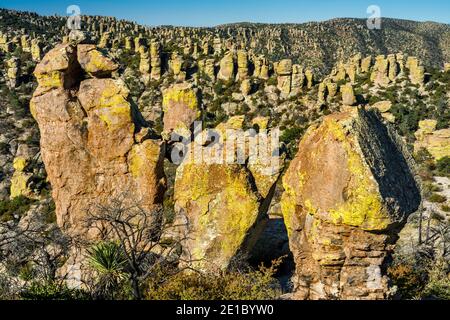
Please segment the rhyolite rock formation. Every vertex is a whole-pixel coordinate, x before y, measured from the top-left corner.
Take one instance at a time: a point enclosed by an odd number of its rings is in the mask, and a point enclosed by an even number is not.
[[[190,128],[195,120],[199,119],[201,112],[200,103],[198,95],[198,90],[188,83],[180,83],[163,90],[163,95],[164,129],[163,134],[167,140],[170,140],[170,135],[173,133],[186,137],[190,137]]]
[[[421,201],[420,193],[410,164],[410,157],[392,131],[384,125],[376,112],[355,108],[344,113],[335,114],[325,117],[321,123],[313,126],[308,130],[299,145],[299,151],[283,178],[284,192],[281,205],[289,237],[290,246],[296,265],[293,281],[295,286],[294,299],[382,299],[387,297],[389,291],[384,265],[395,243],[398,232],[409,214],[417,210]]]
[[[238,130],[242,128],[244,117],[239,116],[231,118],[227,123],[220,124],[215,130],[218,135],[218,140],[213,144],[208,144],[208,138],[206,132],[201,133],[189,147],[186,157],[177,170],[174,191],[175,211],[180,225],[186,225],[182,232],[186,239],[183,243],[183,260],[192,261],[195,268],[201,270],[225,270],[233,264],[234,259],[244,256],[249,253],[261,234],[267,220],[267,212],[274,190],[274,186],[280,175],[282,168],[282,163],[278,166],[268,163],[261,163],[255,162],[251,168],[247,168],[245,164],[239,164],[237,159],[246,147],[239,143],[239,138],[226,130],[231,129]],[[223,146],[231,141],[236,146],[234,152]],[[234,161],[224,161],[232,157]],[[272,149],[270,155],[275,154]]]
[[[87,212],[98,204],[107,205],[112,198],[127,195],[126,200],[150,211],[162,202],[162,197],[165,187],[165,179],[162,164],[164,157],[164,145],[162,141],[150,139],[149,130],[140,119],[138,112],[128,99],[129,91],[121,79],[112,79],[111,74],[117,67],[115,63],[100,53],[94,46],[81,44],[61,44],[50,51],[35,69],[35,75],[39,85],[34,94],[30,104],[30,109],[39,126],[41,137],[40,142],[42,157],[52,188],[52,193],[56,206],[57,224],[68,234],[94,240],[98,235],[93,229],[87,228],[84,222]]]

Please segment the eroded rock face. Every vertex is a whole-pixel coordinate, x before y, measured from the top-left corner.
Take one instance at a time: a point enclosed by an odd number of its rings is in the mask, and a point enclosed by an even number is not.
[[[234,79],[235,68],[234,67],[234,61],[233,54],[232,52],[228,52],[222,59],[220,62],[220,69],[217,78],[221,80],[228,81]]]
[[[31,110],[40,127],[42,156],[52,188],[52,193],[56,206],[57,223],[67,234],[78,235],[90,239],[98,237],[94,231],[86,228],[84,221],[89,208],[95,204],[107,204],[111,198],[127,194],[128,200],[150,211],[161,202],[165,186],[163,167],[164,145],[161,141],[148,139],[141,134],[145,129],[138,119],[137,112],[128,99],[129,91],[121,80],[109,78],[110,73],[116,68],[115,63],[102,55],[95,47],[82,45],[73,46],[67,44],[58,46],[46,55],[34,72],[40,86],[36,89],[30,104]],[[93,76],[84,81],[84,76]],[[95,76],[107,77],[100,79]]]
[[[388,128],[383,125],[377,113],[369,111],[356,110],[325,117],[322,123],[309,129],[300,143],[299,152],[292,162],[283,179],[285,191],[282,197],[281,205],[290,240],[290,246],[296,265],[294,280],[296,299],[384,299],[388,292],[387,279],[384,274],[384,262],[393,248],[398,231],[409,214],[417,210],[421,201],[420,193],[409,163],[410,157]]]
[[[233,259],[249,253],[262,231],[267,220],[267,212],[273,193],[274,186],[280,175],[282,167],[271,167],[270,165],[256,162],[251,168],[234,160],[229,163],[224,160],[233,154],[225,148],[223,154],[216,153],[217,148],[233,139],[232,135],[227,134],[227,129],[241,129],[243,122],[243,117],[233,117],[229,121],[218,126],[215,131],[219,134],[219,139],[214,146],[206,147],[202,140],[191,144],[187,156],[177,170],[176,179],[174,189],[175,211],[181,224],[187,225],[183,232],[187,238],[183,243],[183,256],[185,261],[192,261],[194,267],[200,270],[210,270],[227,269],[233,263]],[[239,144],[236,139],[236,154],[246,148]],[[199,158],[197,154],[199,150],[203,152],[203,158]],[[213,160],[218,154],[222,161]],[[206,133],[202,133],[202,137],[206,137]],[[268,173],[262,169],[269,169]]]

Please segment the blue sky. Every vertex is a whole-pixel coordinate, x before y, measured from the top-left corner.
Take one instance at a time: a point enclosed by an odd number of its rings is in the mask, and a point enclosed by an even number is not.
[[[76,4],[81,8],[82,14],[114,16],[148,25],[175,25],[198,26],[211,26],[219,24],[243,21],[277,23],[292,22],[321,21],[336,17],[350,17],[365,18],[369,16],[366,12],[368,5],[379,5],[382,17],[390,17],[422,21],[432,21],[450,23],[450,0],[409,0],[372,0],[368,1],[346,0],[146,0],[98,0],[73,0],[69,1],[61,0],[0,0],[0,7],[21,10],[32,11],[47,15],[55,14],[66,15],[66,9],[69,5]]]

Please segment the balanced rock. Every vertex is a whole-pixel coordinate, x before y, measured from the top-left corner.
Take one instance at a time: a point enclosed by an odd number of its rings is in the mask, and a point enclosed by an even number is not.
[[[325,117],[321,124],[314,125],[307,131],[299,145],[299,151],[283,178],[284,191],[281,202],[282,210],[289,236],[290,247],[297,267],[293,279],[296,299],[385,299],[388,293],[388,284],[384,266],[396,240],[398,232],[409,214],[418,209],[421,201],[420,192],[410,164],[412,160],[406,149],[392,130],[384,125],[375,112],[355,108],[350,111]]]
[[[276,70],[278,77],[278,84],[277,86],[281,93],[285,97],[289,95],[291,91],[292,73],[292,60],[288,59],[284,59],[277,64]]]

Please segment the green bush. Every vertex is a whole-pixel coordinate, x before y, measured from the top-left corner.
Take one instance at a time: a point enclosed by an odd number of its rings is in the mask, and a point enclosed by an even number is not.
[[[274,278],[279,263],[277,262],[269,268],[261,267],[257,270],[244,273],[238,272],[226,272],[222,271],[206,273],[180,273],[167,277],[162,272],[160,277],[153,277],[150,281],[146,290],[145,298],[151,300],[271,300],[279,298],[281,294],[281,290],[278,283]]]
[[[89,295],[84,291],[76,289],[72,289],[68,288],[65,284],[54,282],[32,282],[22,293],[21,291],[20,297],[25,300],[84,300],[89,299]]]

